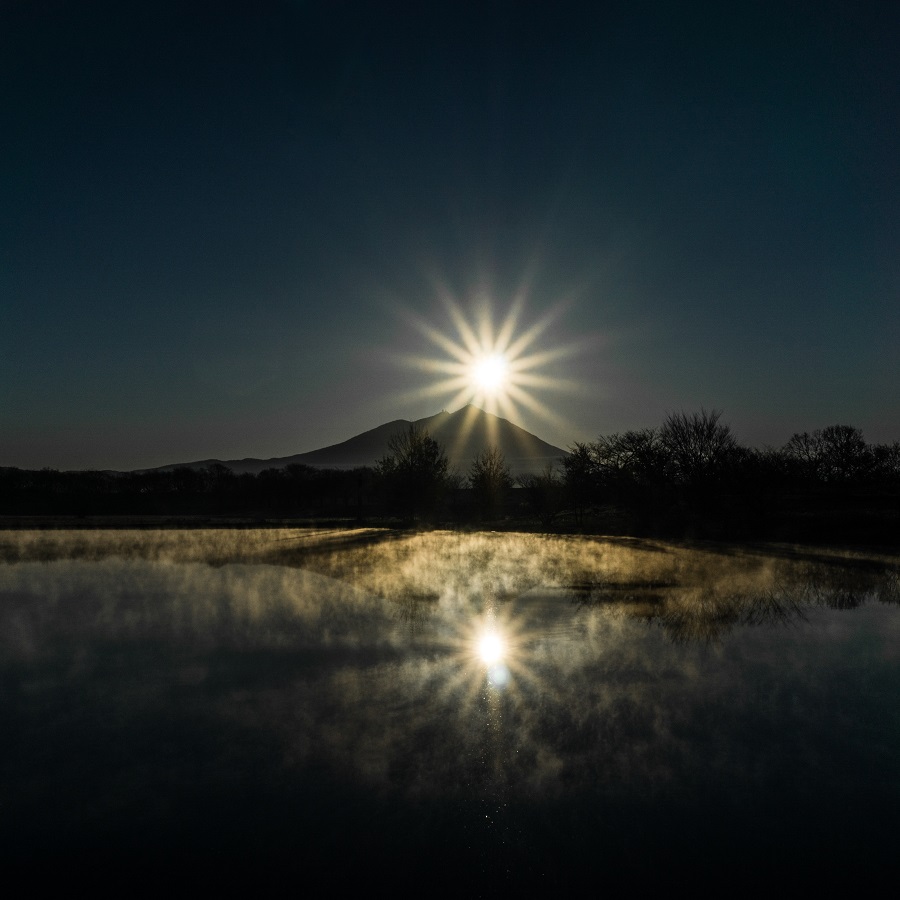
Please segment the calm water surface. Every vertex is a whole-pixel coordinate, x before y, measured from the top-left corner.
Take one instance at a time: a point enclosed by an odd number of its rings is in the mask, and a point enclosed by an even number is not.
[[[552,888],[590,877],[599,885],[720,885],[869,884],[896,872],[900,826],[900,572],[896,559],[791,548],[689,548],[653,542],[490,534],[283,531],[8,533],[0,541],[0,712],[0,836],[7,863],[107,871],[113,865],[154,877],[187,865],[203,880],[244,876],[283,884],[333,884],[361,877],[396,888],[459,885],[483,894],[523,885]]]

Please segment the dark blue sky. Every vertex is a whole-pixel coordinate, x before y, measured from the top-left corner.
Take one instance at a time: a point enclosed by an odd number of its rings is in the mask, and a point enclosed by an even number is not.
[[[499,321],[520,296],[520,329],[555,314],[532,349],[580,348],[544,365],[539,374],[572,382],[578,390],[533,389],[558,418],[551,422],[522,407],[514,420],[559,446],[622,429],[659,424],[668,411],[719,407],[743,443],[781,445],[793,432],[839,423],[859,425],[871,441],[900,439],[900,3],[449,3],[9,2],[0,13],[0,466],[125,469],[207,457],[275,456],[315,449],[394,418],[416,418],[438,412],[451,396],[413,397],[436,378],[401,362],[406,355],[445,355],[412,324],[413,315],[456,337],[441,295],[450,294],[468,318],[488,304]]]

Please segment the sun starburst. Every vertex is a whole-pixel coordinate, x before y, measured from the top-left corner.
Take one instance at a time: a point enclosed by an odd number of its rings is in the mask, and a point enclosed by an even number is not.
[[[523,314],[524,302],[522,298],[515,299],[499,325],[495,324],[492,302],[484,301],[477,305],[474,314],[466,315],[461,304],[446,290],[439,293],[449,319],[450,328],[442,330],[410,313],[406,317],[439,350],[439,355],[404,356],[401,360],[410,366],[435,377],[434,381],[409,393],[406,399],[440,398],[445,408],[453,409],[469,404],[511,420],[521,419],[523,409],[529,415],[550,424],[561,433],[571,432],[571,425],[538,395],[548,392],[578,392],[577,383],[548,373],[547,369],[560,360],[574,355],[582,349],[583,343],[573,342],[565,345],[547,346],[548,330],[559,315],[559,305],[535,321],[525,324]]]
[[[504,389],[508,370],[508,365],[504,355],[495,353],[475,360],[471,370],[473,385],[487,393],[494,394]]]

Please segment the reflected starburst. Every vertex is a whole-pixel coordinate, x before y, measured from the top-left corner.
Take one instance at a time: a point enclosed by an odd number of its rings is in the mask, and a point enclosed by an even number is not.
[[[458,698],[455,702],[463,708],[471,708],[478,705],[486,687],[493,691],[502,691],[517,701],[522,701],[523,693],[538,694],[548,688],[539,686],[540,675],[531,664],[530,647],[535,635],[527,616],[523,616],[521,609],[516,615],[511,605],[499,604],[491,601],[484,613],[468,619],[448,645],[449,653],[444,671],[445,687],[449,696]]]
[[[482,661],[491,666],[502,661],[505,654],[505,643],[501,635],[494,631],[487,631],[481,637],[478,644],[478,654]]]
[[[566,433],[572,428],[539,394],[546,392],[578,392],[581,387],[574,381],[549,374],[546,367],[583,350],[584,342],[575,342],[549,347],[539,345],[547,340],[547,332],[562,308],[557,306],[538,320],[527,324],[523,320],[524,299],[520,297],[515,300],[504,317],[496,324],[491,303],[484,301],[474,315],[467,317],[460,303],[445,290],[439,292],[450,321],[450,329],[442,330],[410,313],[407,318],[439,351],[438,355],[404,356],[401,361],[436,378],[430,384],[409,393],[405,399],[440,398],[445,408],[454,409],[469,404],[511,420],[520,419],[520,408]]]

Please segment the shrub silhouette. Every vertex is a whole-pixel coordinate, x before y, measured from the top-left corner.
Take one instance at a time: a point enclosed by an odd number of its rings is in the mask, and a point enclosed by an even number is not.
[[[432,514],[436,509],[448,485],[449,459],[441,446],[426,430],[413,423],[406,430],[392,437],[388,443],[389,454],[376,463],[376,471],[385,486],[389,508],[403,516],[415,518]]]

